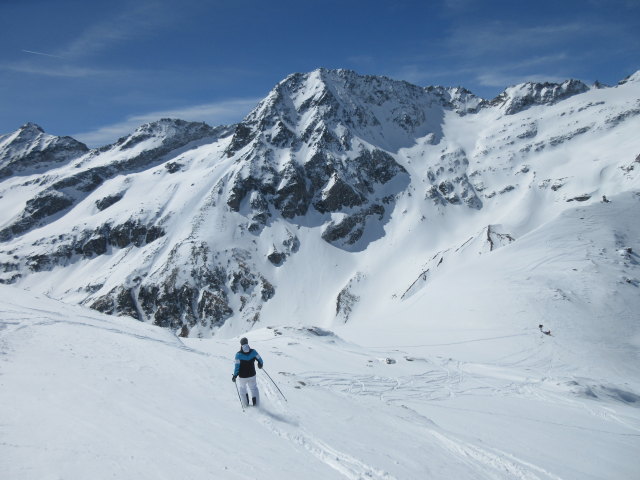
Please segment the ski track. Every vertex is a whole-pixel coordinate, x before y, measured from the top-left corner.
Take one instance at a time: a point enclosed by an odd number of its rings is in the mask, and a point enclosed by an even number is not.
[[[449,386],[461,384],[464,378],[462,371],[462,364],[455,362],[457,366],[453,369],[441,367],[439,371],[428,371],[423,374],[399,379],[382,377],[375,375],[358,376],[350,381],[347,374],[331,373],[298,375],[310,384],[322,388],[334,389],[354,397],[363,396],[374,396],[390,406],[409,399],[432,400],[447,398],[455,394]],[[539,467],[498,449],[489,450],[435,430],[439,428],[430,420],[404,405],[398,405],[408,414],[399,414],[398,417],[413,424],[418,423],[447,451],[483,478],[501,480],[505,479],[526,480],[562,480],[561,478]],[[389,473],[376,469],[349,455],[339,451],[307,433],[303,427],[292,433],[275,425],[272,419],[293,425],[297,423],[263,409],[267,417],[261,422],[276,435],[303,447],[313,455],[348,478],[354,480],[366,478],[391,480],[395,478]],[[267,393],[267,397],[281,409],[286,408],[272,387],[264,382],[261,388]],[[446,394],[436,393],[444,389]]]
[[[398,480],[388,473],[374,468],[352,456],[337,450],[304,432],[292,433],[276,427],[270,420],[266,419],[261,422],[275,434],[292,442],[304,448],[315,457],[350,480],[360,480],[365,478],[375,480]]]
[[[446,434],[432,421],[409,407],[402,405],[401,412],[398,416],[404,420],[413,424],[419,424],[429,434],[438,441],[441,446],[475,471],[482,475],[482,478],[490,478],[500,480],[508,479],[527,480],[542,480],[546,479],[557,480],[563,479],[538,466],[522,460],[508,453],[495,449],[489,450],[460,439],[450,434]],[[544,476],[539,476],[535,472]]]
[[[564,422],[556,422],[520,415],[511,415],[501,412],[459,408],[439,402],[457,396],[490,396],[519,397],[538,400],[554,405],[562,404],[577,410],[583,409],[591,415],[633,431],[638,431],[638,427],[619,417],[613,409],[549,389],[555,384],[559,385],[572,381],[571,377],[556,378],[552,376],[554,358],[549,358],[549,365],[537,365],[540,369],[546,371],[547,376],[536,375],[528,368],[512,370],[515,366],[532,365],[529,361],[533,356],[525,352],[525,356],[514,362],[508,373],[523,375],[520,380],[491,376],[492,369],[486,375],[465,371],[465,363],[451,360],[439,363],[427,358],[408,357],[414,362],[419,361],[428,365],[428,370],[420,374],[395,377],[387,376],[355,374],[343,372],[304,372],[295,376],[303,379],[309,386],[337,391],[356,400],[360,397],[372,397],[380,400],[382,405],[404,408],[412,412],[411,418],[403,418],[415,424],[415,417],[420,417],[425,430],[445,449],[483,478],[529,480],[562,480],[559,476],[547,470],[494,447],[483,448],[468,441],[461,440],[452,434],[445,433],[430,420],[405,406],[406,401],[430,402],[430,406],[489,415],[495,415],[589,432],[628,437],[638,437],[636,433],[627,433],[596,429]],[[297,438],[310,450],[330,451],[317,442],[310,441],[306,438]],[[504,365],[485,365],[500,372],[505,370]]]
[[[432,430],[429,433],[439,441],[444,447],[464,460],[469,460],[471,465],[479,467],[485,478],[492,478],[498,480],[506,478],[524,480],[542,480],[542,479],[531,470],[535,470],[549,478],[555,480],[562,480],[562,479],[536,466],[511,456],[511,461],[504,453],[500,454],[491,452],[469,443],[456,440]]]
[[[640,427],[624,421],[608,408],[597,405],[591,405],[587,402],[544,390],[544,385],[541,380],[524,379],[520,382],[506,382],[502,386],[491,382],[491,377],[463,373],[463,365],[459,364],[454,370],[441,367],[442,371],[428,371],[418,375],[394,378],[375,375],[356,375],[345,373],[326,372],[322,373],[316,372],[297,375],[310,385],[330,389],[352,396],[366,396],[375,397],[389,405],[402,405],[408,401],[431,401],[430,406],[448,409],[515,418],[534,422],[614,435],[627,436],[638,436],[637,434],[616,432],[527,417],[499,412],[492,412],[448,406],[437,402],[458,396],[494,396],[534,398],[556,405],[560,403],[579,409],[583,409],[591,415],[613,422],[633,431],[639,431]],[[561,382],[571,379],[563,378],[554,381]],[[480,386],[467,385],[478,382]]]
[[[399,414],[398,417],[413,424],[419,423],[442,447],[483,478],[501,480],[505,479],[528,480],[561,480],[561,478],[544,469],[497,449],[488,450],[436,430],[438,427],[430,420],[404,405],[399,406],[410,414]],[[404,385],[412,384],[412,393],[398,390],[403,387],[400,382],[393,379],[374,376],[364,376],[350,382],[338,374],[327,374],[323,376],[304,376],[307,380],[314,381],[316,386],[323,388],[335,388],[339,391],[353,396],[368,395],[376,396],[390,404],[410,398],[433,399],[429,392],[425,393],[420,390],[422,385],[432,386],[437,389],[442,387],[441,382],[458,384],[461,380],[461,375],[447,371],[431,375],[422,375],[416,376],[422,384],[409,380]],[[354,480],[366,478],[391,480],[395,478],[390,474],[367,465],[354,457],[339,451],[320,440],[310,435],[301,427],[295,432],[288,431],[275,425],[271,419],[297,426],[285,417],[263,410],[267,417],[261,422],[275,434],[303,447],[313,455],[348,478]],[[275,402],[280,409],[284,407],[272,388],[261,385],[270,400]],[[398,396],[392,399],[388,397],[389,392],[396,392]]]
[[[281,413],[275,413],[262,406],[258,410],[263,416],[259,421],[274,434],[295,444],[302,447],[312,455],[350,480],[360,480],[364,479],[379,480],[398,480],[393,475],[370,466],[355,457],[337,449],[308,433],[299,423],[296,419],[289,418],[286,414],[286,408],[279,394],[268,381],[261,381],[259,388]],[[277,421],[282,427],[277,426],[273,420]],[[292,432],[291,428],[296,428]]]

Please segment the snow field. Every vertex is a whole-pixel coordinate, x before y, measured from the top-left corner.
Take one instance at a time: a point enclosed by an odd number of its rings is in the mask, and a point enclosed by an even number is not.
[[[637,378],[628,378],[625,385],[586,375],[589,369],[565,364],[558,352],[572,341],[529,331],[489,337],[486,330],[468,330],[448,345],[428,342],[424,331],[395,335],[405,343],[365,347],[366,331],[343,327],[345,336],[357,336],[363,344],[346,341],[327,330],[301,327],[270,327],[249,333],[250,342],[265,359],[265,368],[287,397],[285,401],[262,372],[257,372],[263,406],[242,412],[230,378],[238,340],[184,339],[184,343],[165,330],[124,318],[113,318],[2,286],[0,381],[0,467],[8,479],[67,478],[116,478],[163,479],[186,478],[272,479],[299,477],[332,479],[493,478],[497,479],[632,478],[636,469],[634,454],[640,445],[640,420]],[[492,351],[493,361],[473,361],[474,352]],[[466,360],[455,358],[466,351]]]

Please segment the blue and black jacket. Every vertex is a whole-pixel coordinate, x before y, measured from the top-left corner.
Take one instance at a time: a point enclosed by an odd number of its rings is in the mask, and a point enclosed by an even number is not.
[[[236,353],[235,358],[235,363],[234,376],[238,376],[241,378],[249,378],[256,375],[255,364],[256,360],[261,369],[264,362],[256,350],[250,349],[248,353],[246,353],[241,350]]]

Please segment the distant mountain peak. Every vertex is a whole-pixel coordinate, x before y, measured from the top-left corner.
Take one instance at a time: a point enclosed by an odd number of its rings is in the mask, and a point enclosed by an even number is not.
[[[60,137],[48,134],[39,125],[30,122],[23,125],[17,130],[11,134],[0,136],[0,179],[19,173],[40,173],[65,163],[85,153],[89,150],[86,145],[70,137]]]
[[[115,144],[104,147],[101,150],[117,147],[121,149],[128,149],[148,140],[155,140],[163,143],[185,143],[207,137],[213,137],[222,130],[227,129],[223,127],[214,128],[203,122],[192,122],[179,119],[169,118],[163,118],[156,121],[146,123],[140,126],[131,134],[120,138]]]

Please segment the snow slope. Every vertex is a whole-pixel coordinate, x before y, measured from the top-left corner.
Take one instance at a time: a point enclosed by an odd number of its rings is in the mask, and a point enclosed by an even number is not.
[[[127,318],[115,318],[8,287],[0,287],[0,426],[0,468],[8,478],[33,479],[49,478],[226,479],[316,478],[433,479],[608,479],[635,478],[640,444],[640,376],[637,369],[640,350],[639,300],[637,290],[640,223],[637,219],[640,195],[623,194],[606,203],[575,207],[535,231],[503,247],[473,255],[430,278],[407,299],[387,298],[366,314],[368,320],[353,321],[332,331],[318,328],[280,326],[256,329],[248,337],[264,358],[266,371],[277,381],[288,401],[283,400],[261,371],[258,375],[263,398],[262,409],[242,411],[230,377],[238,339],[178,339],[169,331]],[[553,337],[538,332],[538,322],[551,329]]]

